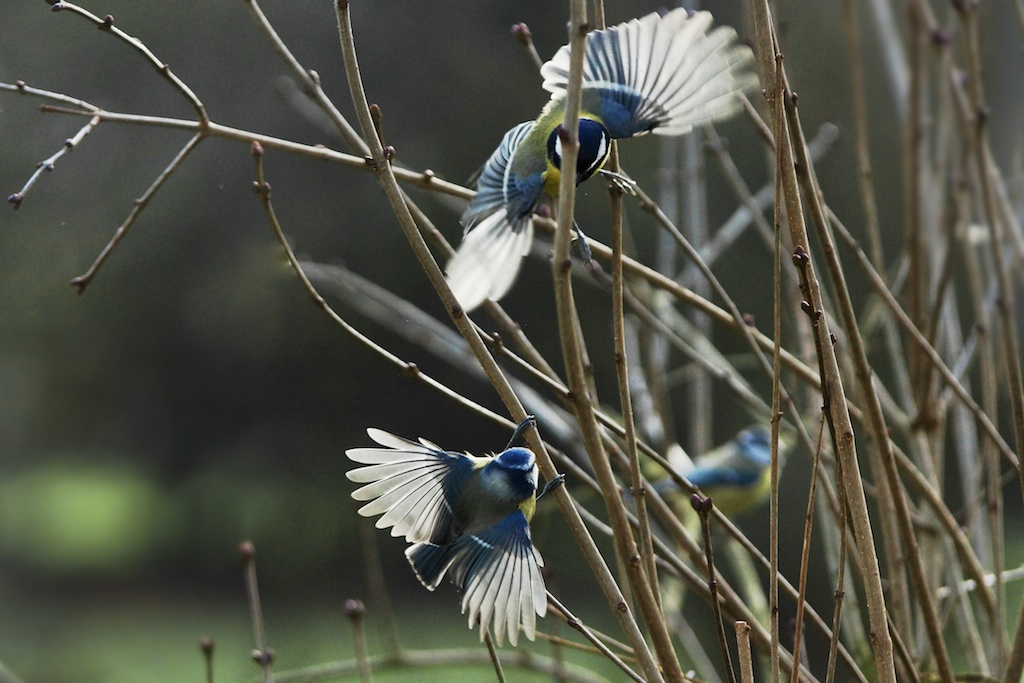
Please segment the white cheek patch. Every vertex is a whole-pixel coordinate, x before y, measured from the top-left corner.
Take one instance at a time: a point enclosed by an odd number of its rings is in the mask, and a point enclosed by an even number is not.
[[[562,156],[562,149],[561,136],[556,133],[554,145],[554,157],[557,162],[556,165],[560,167]]]
[[[608,137],[602,133],[599,145],[595,159],[591,166],[587,169],[587,173],[590,174],[604,161],[608,151]]]

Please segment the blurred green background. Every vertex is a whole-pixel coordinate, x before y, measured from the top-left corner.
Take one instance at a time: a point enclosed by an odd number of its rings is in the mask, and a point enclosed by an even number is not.
[[[67,281],[85,270],[142,193],[189,136],[181,132],[103,123],[37,184],[18,211],[0,209],[0,660],[29,681],[163,681],[200,679],[199,637],[216,638],[218,680],[236,680],[256,673],[237,542],[255,542],[270,643],[279,653],[278,668],[303,666],[351,655],[343,600],[367,595],[343,450],[368,443],[363,430],[372,424],[408,436],[424,435],[452,449],[489,450],[502,446],[508,434],[466,415],[351,342],[310,303],[290,272],[250,186],[255,173],[247,144],[206,141],[161,191],[84,295],[77,297]],[[384,133],[403,164],[464,183],[513,124],[533,118],[547,99],[534,69],[508,30],[514,22],[527,22],[545,59],[565,40],[566,3],[376,0],[352,3],[356,40],[369,98],[385,110]],[[345,146],[287,102],[287,71],[239,0],[166,3],[88,0],[85,6],[143,41],[204,100],[213,121],[303,142]],[[444,318],[371,175],[270,151],[265,160],[277,210],[298,253],[318,261],[344,264]],[[191,109],[138,54],[68,12],[52,14],[42,0],[9,0],[0,11],[0,80],[63,92],[115,111],[189,117]],[[848,77],[839,3],[798,3],[779,7],[787,62],[809,131],[828,121],[839,125],[840,141],[817,169],[833,208],[855,226],[860,212],[854,180]],[[38,100],[0,92],[0,194],[11,194],[86,120],[38,111]],[[416,646],[474,646],[477,636],[465,628],[453,590],[430,595],[418,585],[402,558],[403,543],[379,534],[387,579],[403,615],[402,634]],[[262,8],[305,67],[315,69],[340,110],[350,113],[331,3],[266,0]],[[886,225],[899,226],[899,133],[889,84],[869,63],[877,189]],[[1011,21],[990,23],[986,64],[993,83],[1015,82],[1017,90],[991,88],[993,135],[1012,130],[1021,119],[1019,38]],[[506,304],[549,358],[559,358],[546,264],[530,263]],[[770,321],[768,290],[772,270],[759,249],[738,250],[720,274],[744,310]],[[401,356],[498,411],[493,391],[356,315],[353,320]],[[762,146],[744,120],[721,126],[752,187],[766,181]],[[645,186],[654,187],[660,143],[645,138],[623,147],[624,163]],[[534,534],[551,565],[572,567],[577,560],[554,542],[562,520],[542,510]],[[606,241],[603,186],[592,182],[582,194],[581,222]],[[412,191],[450,241],[458,239],[458,205]],[[605,294],[582,291],[582,306],[591,308],[596,357],[610,345]],[[711,226],[722,222],[734,204],[709,163]],[[739,1],[704,3],[718,18],[747,34]],[[608,2],[610,24],[653,10],[657,2]],[[722,396],[719,441],[747,422]],[[591,585],[561,578],[567,602],[593,594]],[[580,616],[601,625],[609,618],[601,605],[580,600]],[[864,31],[871,61],[879,59],[873,31]],[[802,462],[793,468],[793,489],[804,487]],[[611,397],[611,364],[597,375]],[[996,149],[1003,167],[1012,167],[1011,149]],[[885,236],[894,250],[902,238],[895,228]],[[641,250],[652,231],[636,230]]]

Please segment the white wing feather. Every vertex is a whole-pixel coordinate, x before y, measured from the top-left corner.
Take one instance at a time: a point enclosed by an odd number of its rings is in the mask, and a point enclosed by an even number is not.
[[[451,522],[451,510],[444,496],[444,479],[464,456],[419,444],[372,427],[366,432],[377,443],[388,448],[359,448],[346,450],[346,455],[355,462],[369,465],[349,471],[346,475],[350,480],[364,485],[352,493],[354,500],[369,502],[358,510],[359,514],[367,517],[381,515],[375,524],[380,529],[392,527],[392,536],[403,536],[411,543],[425,542],[448,528]]]
[[[515,279],[524,256],[528,253],[533,237],[532,221],[526,220],[522,229],[516,230],[508,221],[505,209],[501,208],[475,224],[465,236],[457,251],[447,265],[446,279],[455,297],[465,311],[471,311],[488,299],[498,300],[508,291]]]
[[[653,13],[588,36],[587,58],[584,69],[584,88],[627,88],[641,97],[632,113],[635,119],[656,123],[652,133],[674,135],[685,133],[695,125],[727,117],[742,108],[739,93],[757,84],[752,50],[736,41],[736,30],[724,26],[712,29],[712,15],[707,12],[688,13],[685,9],[677,9],[663,16]],[[554,98],[563,96],[568,83],[569,49],[564,45],[542,69],[543,86]]]
[[[541,569],[544,560],[532,543],[528,524],[521,512],[515,512],[495,527],[467,539],[450,568],[453,581],[465,591],[462,602],[462,611],[468,614],[469,628],[480,627],[482,639],[485,628],[492,627],[498,644],[502,644],[506,636],[513,646],[517,645],[520,627],[529,640],[534,640],[536,635],[536,615],[545,616],[547,604]]]

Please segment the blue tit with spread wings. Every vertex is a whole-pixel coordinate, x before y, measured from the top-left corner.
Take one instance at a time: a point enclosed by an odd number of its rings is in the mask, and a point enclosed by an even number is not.
[[[741,93],[759,82],[753,70],[753,51],[737,41],[736,32],[730,27],[713,27],[711,14],[678,9],[661,16],[655,13],[589,34],[586,41],[578,158],[574,172],[577,186],[601,170],[608,156],[611,140],[646,134],[681,135],[697,125],[723,119],[742,109]],[[542,202],[557,195],[562,170],[560,130],[563,124],[569,68],[569,46],[564,46],[542,67],[543,87],[553,94],[537,120],[520,124],[509,130],[478,176],[476,196],[461,218],[466,232],[461,244],[447,266],[447,281],[463,310],[471,310],[488,299],[499,300],[511,287],[532,241],[532,215]]]
[[[561,479],[557,478],[538,493],[538,469],[533,451],[511,445],[533,421],[531,417],[518,426],[507,448],[497,455],[474,456],[470,454],[447,451],[426,440],[414,442],[377,429],[367,429],[369,437],[385,448],[355,448],[345,452],[350,459],[365,466],[347,472],[348,479],[364,485],[352,493],[353,499],[369,502],[358,510],[362,516],[382,515],[375,524],[379,528],[390,528],[392,536],[403,536],[412,544],[405,553],[419,580],[430,590],[435,590],[446,574],[463,593],[462,612],[468,612],[470,629],[480,625],[481,637],[492,626],[499,645],[507,635],[510,644],[517,645],[520,628],[531,641],[536,637],[536,617],[546,615],[547,601],[541,570],[544,561],[532,542],[529,525],[536,508],[536,500]]]

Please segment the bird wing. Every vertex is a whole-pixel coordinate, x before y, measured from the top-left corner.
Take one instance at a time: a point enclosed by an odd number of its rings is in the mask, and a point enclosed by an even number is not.
[[[739,92],[757,84],[752,50],[736,41],[736,31],[729,27],[711,28],[712,18],[709,12],[690,13],[679,8],[662,17],[655,13],[587,35],[584,70],[584,107],[598,114],[612,138],[624,138],[650,131],[660,134],[677,135],[688,131],[695,125],[727,117],[742,108]],[[570,54],[568,46],[564,46],[542,67],[543,87],[552,93],[552,99],[564,97],[568,82]]]
[[[538,172],[512,173],[513,154],[534,129],[534,121],[519,124],[506,133],[501,143],[485,164],[477,183],[477,195],[461,218],[466,230],[463,241],[447,265],[446,278],[455,297],[466,312],[472,310],[488,299],[498,300],[509,290],[517,275],[522,259],[529,251],[533,234],[531,214],[543,191],[543,162]]]
[[[521,510],[516,510],[498,523],[479,533],[460,537],[453,545],[453,560],[448,569],[451,579],[456,586],[465,591],[462,603],[462,612],[467,614],[470,628],[480,625],[482,638],[485,629],[492,624],[498,644],[503,643],[506,633],[512,646],[517,644],[520,626],[528,639],[534,640],[536,633],[536,616],[545,616],[547,606],[545,588],[541,572],[544,560],[533,545],[527,520]]]
[[[683,473],[691,483],[703,489],[719,486],[749,486],[755,483],[771,463],[770,433],[760,425],[742,431],[729,441],[698,457],[694,463],[694,469]]]
[[[503,206],[481,220],[467,233],[446,268],[446,280],[454,295],[464,310],[470,311],[489,299],[498,300],[509,290],[515,279],[524,256],[528,253],[533,238],[533,229],[530,217],[516,221],[509,220],[507,211]]]
[[[385,448],[359,448],[346,450],[346,455],[355,462],[367,465],[350,471],[346,475],[350,480],[364,485],[351,494],[356,501],[371,501],[359,509],[359,514],[367,517],[381,514],[374,526],[381,529],[392,527],[391,536],[404,536],[410,543],[429,542],[446,542],[451,534],[453,515],[449,492],[458,489],[481,459],[413,442],[372,427],[366,431],[372,439]]]
[[[476,182],[477,195],[464,213],[461,220],[467,231],[478,221],[509,203],[510,198],[515,205],[518,196],[528,188],[517,187],[513,182],[511,187],[507,187],[509,163],[515,150],[528,135],[533,128],[534,122],[530,121],[519,124],[507,132],[498,147],[484,165]],[[535,196],[530,204],[537,202]],[[525,210],[531,210],[532,205]]]
[[[703,467],[699,466],[685,476],[689,481],[707,494],[713,487],[730,486],[744,487],[752,485],[759,479],[764,470],[763,468],[759,469],[744,468],[721,466],[711,466]]]

